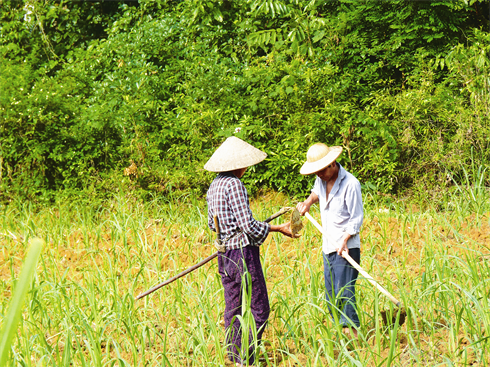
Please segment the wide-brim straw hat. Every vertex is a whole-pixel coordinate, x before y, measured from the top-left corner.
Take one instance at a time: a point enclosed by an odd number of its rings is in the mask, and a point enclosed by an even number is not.
[[[307,160],[300,169],[300,174],[307,175],[315,173],[323,169],[329,165],[333,162],[339,157],[343,150],[342,146],[335,146],[329,147],[322,143],[317,143],[310,147],[307,153]]]
[[[226,172],[251,166],[259,163],[267,157],[266,153],[254,147],[248,143],[234,136],[233,136],[226,139],[218,149],[214,153],[204,166],[204,169],[213,172]]]

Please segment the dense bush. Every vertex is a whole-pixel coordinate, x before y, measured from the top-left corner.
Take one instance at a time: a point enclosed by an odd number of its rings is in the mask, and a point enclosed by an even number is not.
[[[344,146],[345,151],[340,160],[368,188],[391,192],[417,187],[425,189],[448,184],[448,171],[456,177],[463,164],[488,165],[490,96],[488,76],[489,62],[488,3],[473,1],[414,2],[410,1],[373,2],[341,1],[226,1],[208,2],[188,1],[98,3],[61,1],[31,2],[4,1],[0,10],[0,53],[4,59],[0,66],[0,181],[2,201],[16,195],[46,199],[62,191],[108,194],[120,188],[142,193],[190,190],[203,194],[213,176],[201,167],[225,137],[235,134],[269,153],[268,159],[244,178],[251,192],[267,186],[296,195],[304,195],[312,181],[298,174],[308,146],[317,141]]]

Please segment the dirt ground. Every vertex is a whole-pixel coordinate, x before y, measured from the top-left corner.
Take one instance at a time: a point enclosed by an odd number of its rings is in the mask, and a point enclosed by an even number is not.
[[[476,251],[483,253],[481,261],[488,261],[490,252],[490,237],[489,214],[477,217],[473,215],[465,219],[459,224],[442,225],[431,220],[430,216],[424,217],[415,224],[406,220],[404,216],[393,217],[384,211],[366,216],[362,229],[361,236],[363,251],[371,260],[373,276],[380,281],[397,281],[396,268],[402,264],[405,272],[413,277],[420,276],[425,270],[420,261],[428,238],[434,238],[446,247],[448,255],[454,254],[459,256]],[[112,241],[110,233],[103,233],[101,239],[89,238],[81,231],[73,231],[63,243],[58,244],[55,248],[48,245],[45,250],[54,261],[69,269],[67,277],[74,281],[81,281],[83,277],[83,268],[94,259],[82,244],[96,240],[103,247],[98,250],[110,252],[121,245]],[[277,246],[273,245],[270,235],[264,246],[268,246],[268,262],[263,263],[265,267],[270,267],[268,282],[274,284],[284,277],[282,270],[274,271],[274,265],[270,260],[284,255],[292,261],[300,258],[307,252],[314,256],[321,256],[321,245],[320,236],[314,236],[309,243],[299,241],[293,244],[287,239],[280,254]],[[25,254],[24,246],[21,238],[8,233],[1,233],[0,238],[0,281],[8,284],[13,275],[17,276]],[[435,335],[429,336],[420,335],[419,348],[420,360],[426,361],[428,365],[440,363],[446,352],[447,328],[441,327]],[[179,252],[181,266],[190,266],[214,252],[209,231],[204,229],[193,236],[198,240],[191,252]],[[144,232],[147,238],[169,238],[176,249],[187,239],[174,228],[166,227],[161,221],[149,222]],[[413,365],[406,322],[400,329],[397,341],[401,354],[397,356],[398,363],[403,366]],[[272,337],[271,344],[266,349],[271,350],[270,358],[276,361],[278,366],[294,366],[291,360],[281,353],[275,352],[275,342]],[[176,253],[168,252],[157,266],[155,271],[174,268],[174,257]],[[309,357],[301,353],[291,341],[289,351],[296,354],[301,363]],[[388,356],[389,348],[385,347],[371,365],[379,364]],[[476,355],[465,356],[468,365],[480,366]],[[460,330],[459,343],[463,346],[469,343],[464,330]],[[363,347],[358,351],[359,355],[369,355],[372,361],[372,352]],[[163,251],[166,244],[161,240],[153,251]],[[121,276],[137,274],[138,268],[129,269]],[[4,298],[10,298],[10,286],[6,286],[3,293]],[[461,247],[460,237],[465,237],[465,247]],[[125,256],[120,256],[118,261],[124,266]],[[272,336],[266,331],[265,338]],[[316,231],[312,226],[307,230]],[[377,278],[377,274],[382,274],[381,279]],[[262,205],[256,202],[255,206]]]

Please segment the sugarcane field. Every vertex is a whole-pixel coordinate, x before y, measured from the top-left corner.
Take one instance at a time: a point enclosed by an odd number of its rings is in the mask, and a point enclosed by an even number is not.
[[[139,300],[133,298],[142,291],[196,263],[214,252],[213,233],[207,228],[204,203],[198,201],[158,202],[142,205],[134,201],[121,199],[111,209],[100,211],[71,204],[35,214],[27,205],[5,210],[1,226],[1,264],[2,314],[5,312],[26,252],[26,244],[34,234],[45,239],[45,244],[33,288],[26,301],[14,349],[16,363],[23,365],[136,365],[164,366],[231,365],[226,358],[222,320],[224,304],[216,260]],[[317,366],[356,365],[357,360],[366,366],[393,365],[488,365],[490,358],[487,346],[490,324],[490,315],[488,310],[489,238],[488,196],[478,196],[480,208],[475,212],[469,204],[469,196],[453,200],[451,211],[439,211],[433,208],[422,210],[399,203],[388,206],[380,205],[372,198],[366,198],[365,221],[361,234],[363,249],[361,265],[403,303],[407,314],[403,325],[385,324],[381,315],[385,311],[396,318],[397,307],[360,276],[357,299],[361,321],[360,337],[354,342],[343,336],[329,318],[324,303],[320,238],[313,225],[305,223],[300,239],[283,239],[273,235],[262,246],[262,258],[271,305],[271,316],[260,347],[262,365],[277,366]],[[282,207],[291,204],[287,196],[268,192],[252,202],[252,211],[261,219]]]
[[[486,0],[390,1],[347,0],[96,0],[0,0],[0,367],[441,367],[490,367],[490,2]]]

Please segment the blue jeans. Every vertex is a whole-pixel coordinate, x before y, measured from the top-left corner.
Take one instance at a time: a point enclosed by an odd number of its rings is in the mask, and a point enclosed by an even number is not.
[[[324,267],[324,273],[326,292],[326,297],[330,313],[333,317],[334,310],[341,310],[338,312],[340,325],[344,327],[354,325],[358,327],[360,324],[356,309],[355,289],[355,285],[358,275],[358,271],[354,268],[340,255],[335,252],[328,254],[323,253]],[[360,263],[360,248],[349,249],[349,255],[358,263]]]

